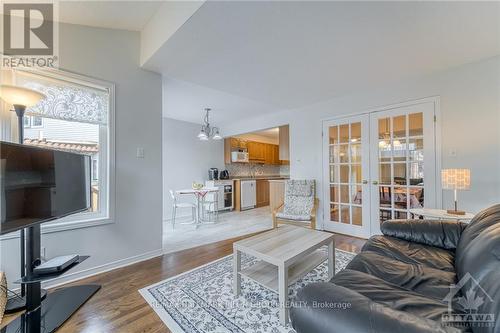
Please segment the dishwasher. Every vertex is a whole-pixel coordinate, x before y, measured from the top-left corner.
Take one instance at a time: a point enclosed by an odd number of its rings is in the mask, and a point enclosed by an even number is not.
[[[254,180],[242,180],[241,183],[241,210],[243,210],[255,208],[256,204],[256,181]]]

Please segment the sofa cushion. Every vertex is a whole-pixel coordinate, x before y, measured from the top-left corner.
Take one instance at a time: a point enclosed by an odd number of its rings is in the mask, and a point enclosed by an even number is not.
[[[375,302],[383,304],[395,310],[401,311],[431,320],[440,321],[443,314],[448,312],[447,304],[442,301],[430,298],[424,296],[383,280],[377,277],[361,272],[349,269],[345,269],[334,276],[330,282],[343,287],[351,289],[368,298]]]
[[[450,291],[450,285],[456,282],[456,274],[453,272],[444,271],[420,264],[403,262],[371,251],[365,251],[357,255],[345,268],[366,273],[379,278],[387,282],[422,295],[442,301]]]
[[[454,263],[455,258],[454,251],[451,251],[440,248],[410,242],[392,237],[382,236],[374,236],[368,240],[362,249],[362,251],[372,251],[401,262],[411,264],[424,265],[433,268],[450,272],[455,272]]]
[[[500,332],[500,288],[500,204],[484,210],[476,215],[463,232],[457,247],[456,254],[456,266],[457,274],[462,290],[470,290],[474,292],[477,297],[482,297],[483,303],[476,309],[481,313],[493,314],[495,320],[494,327],[483,327],[474,329],[474,333],[481,332]]]

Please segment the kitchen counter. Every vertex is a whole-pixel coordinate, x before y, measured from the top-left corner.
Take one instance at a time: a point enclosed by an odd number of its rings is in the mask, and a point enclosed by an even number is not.
[[[265,176],[247,177],[230,177],[231,180],[283,180],[290,179],[290,177],[288,176],[282,176],[277,175],[273,176]]]
[[[235,199],[234,203],[235,203],[234,207],[237,212],[241,210],[241,199],[242,194],[241,185],[242,182],[251,180],[256,182],[256,196],[255,207],[269,206],[270,202],[270,184],[276,181],[282,183],[284,189],[284,180],[289,179],[289,176],[273,175],[267,176],[245,177],[230,177],[234,182]]]

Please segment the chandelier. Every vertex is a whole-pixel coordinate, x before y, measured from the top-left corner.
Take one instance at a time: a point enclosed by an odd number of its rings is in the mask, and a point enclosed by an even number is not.
[[[202,141],[206,141],[210,139],[210,138],[214,140],[220,140],[223,138],[222,137],[219,132],[219,128],[217,127],[211,127],[209,121],[209,112],[212,110],[209,108],[205,108],[205,112],[206,112],[201,129],[197,137]]]

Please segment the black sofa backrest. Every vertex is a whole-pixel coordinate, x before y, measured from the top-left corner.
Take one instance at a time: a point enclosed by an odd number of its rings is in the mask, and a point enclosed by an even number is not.
[[[474,290],[476,297],[483,297],[484,303],[477,308],[479,313],[494,315],[494,320],[493,327],[473,327],[474,333],[483,332],[500,332],[500,216],[500,203],[482,211],[476,215],[462,233],[456,250],[455,265],[457,273],[457,279],[459,283],[465,282],[465,286],[461,289],[463,296],[470,289]]]

